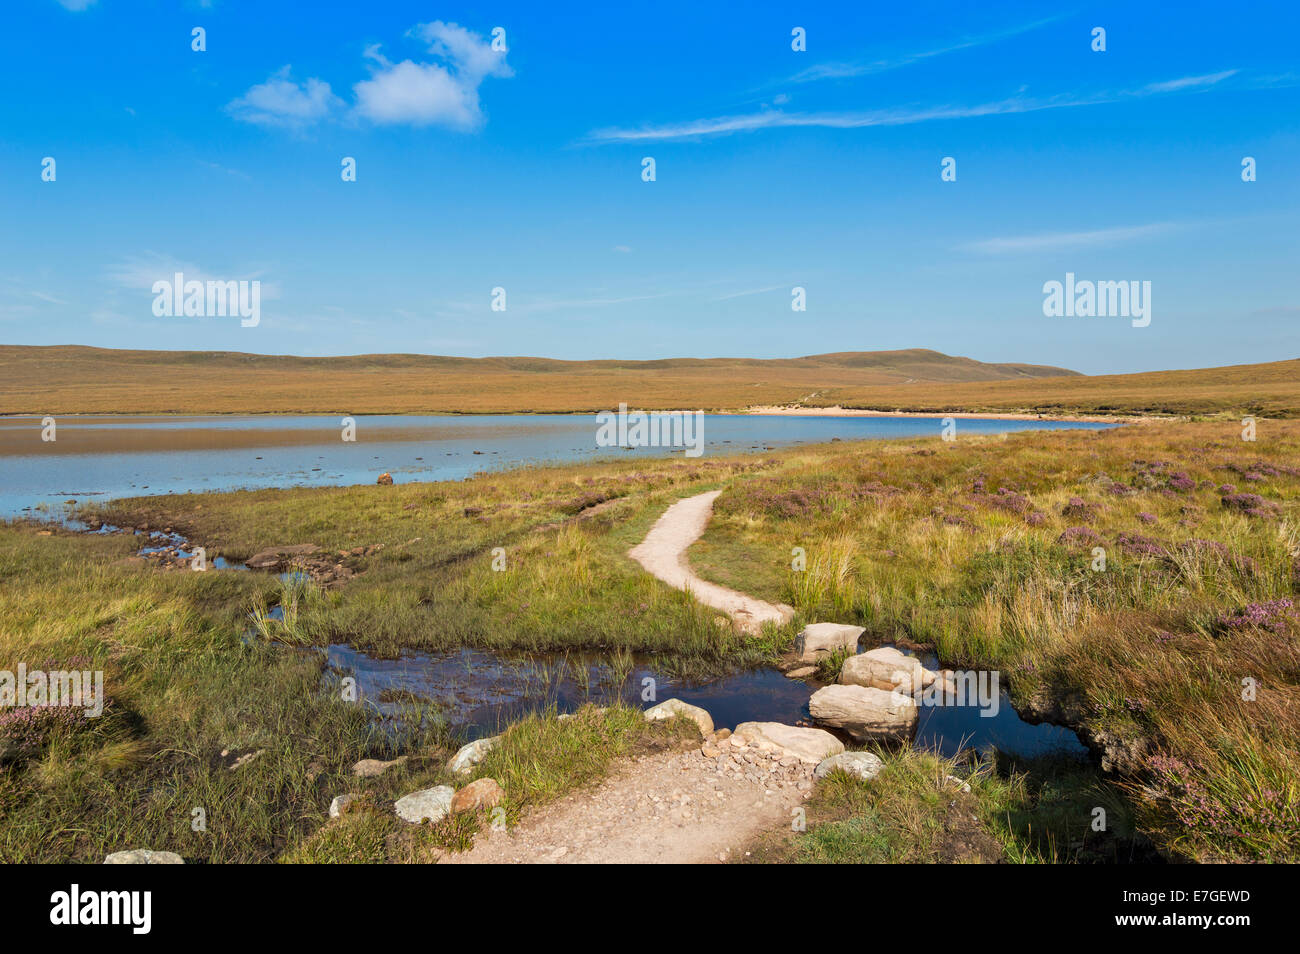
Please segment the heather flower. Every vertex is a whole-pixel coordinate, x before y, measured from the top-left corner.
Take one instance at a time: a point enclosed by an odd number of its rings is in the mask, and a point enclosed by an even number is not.
[[[1277,505],[1256,494],[1246,493],[1232,493],[1224,495],[1221,499],[1222,507],[1239,510],[1253,517],[1265,518],[1276,516],[1278,512]]]
[[[1154,514],[1147,512],[1140,512],[1136,515],[1138,520],[1145,524],[1152,524],[1158,520]]]
[[[1096,509],[1078,496],[1073,496],[1062,510],[1062,515],[1068,518],[1080,520],[1086,523],[1092,522],[1096,516]]]
[[[1089,527],[1083,526],[1074,526],[1067,529],[1059,535],[1056,541],[1058,545],[1069,547],[1091,547],[1098,546],[1103,542],[1101,537]]]
[[[1222,616],[1219,621],[1220,625],[1228,629],[1260,628],[1273,632],[1281,632],[1293,617],[1292,610],[1293,605],[1290,599],[1283,598],[1261,603],[1249,604],[1238,613]]]
[[[1137,534],[1121,532],[1116,539],[1117,544],[1126,552],[1140,556],[1157,557],[1167,556],[1167,552],[1163,545],[1154,539]]]

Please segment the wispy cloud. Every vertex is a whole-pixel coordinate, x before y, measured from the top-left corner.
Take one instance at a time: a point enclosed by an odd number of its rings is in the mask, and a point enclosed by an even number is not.
[[[275,72],[263,83],[254,85],[242,96],[227,104],[226,110],[237,119],[255,124],[300,129],[324,119],[343,102],[331,92],[330,84],[315,78],[309,78],[300,84],[291,79],[291,66],[285,65]]]
[[[1062,19],[1062,14],[986,34],[964,37],[942,46],[893,58],[853,62],[829,62],[812,66],[788,78],[785,82],[804,83],[830,79],[842,79],[882,73],[957,51],[984,46],[1034,30]]]
[[[1088,96],[1064,95],[1047,98],[1014,97],[993,102],[967,106],[900,107],[896,109],[831,113],[794,113],[771,109],[753,113],[631,128],[611,127],[591,131],[586,141],[597,144],[692,139],[765,129],[809,127],[846,129],[906,125],[932,121],[1024,113],[1051,109],[1103,104],[1147,96],[1206,89],[1236,74],[1236,69],[1221,72],[1154,83],[1135,89],[1101,92]]]
[[[1146,225],[1087,231],[1042,233],[1020,236],[991,238],[958,246],[962,250],[993,254],[1048,251],[1102,246],[1148,238],[1167,233],[1178,227],[1171,223],[1155,223]]]
[[[1216,73],[1184,77],[1177,79],[1149,84],[1138,91],[1138,95],[1146,95],[1181,91],[1183,90],[1211,86],[1231,77],[1237,74],[1239,70],[1233,69]]]
[[[712,301],[722,301],[759,294],[767,293],[779,290],[789,290],[792,286],[788,284],[786,285],[774,285],[744,290],[714,297]]]
[[[109,280],[127,290],[150,290],[156,281],[171,281],[176,272],[184,273],[186,281],[201,281],[259,280],[261,284],[261,296],[263,300],[274,300],[280,297],[279,283],[262,280],[265,269],[244,270],[240,273],[216,274],[191,262],[183,262],[171,256],[154,252],[148,252],[142,255],[129,257],[124,261],[110,265],[106,271]]]

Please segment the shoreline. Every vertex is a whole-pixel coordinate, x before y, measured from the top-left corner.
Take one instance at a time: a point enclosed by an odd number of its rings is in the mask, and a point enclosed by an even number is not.
[[[1100,415],[1096,414],[1074,415],[1066,413],[1054,414],[1043,414],[1027,412],[939,411],[887,411],[871,409],[848,408],[838,405],[822,408],[816,408],[799,405],[774,406],[770,405],[755,405],[733,413],[755,416],[864,417],[921,418],[948,417],[963,419],[1017,420],[1099,423],[1136,423],[1154,421],[1175,421],[1181,419],[1176,416],[1142,414],[1124,415]]]

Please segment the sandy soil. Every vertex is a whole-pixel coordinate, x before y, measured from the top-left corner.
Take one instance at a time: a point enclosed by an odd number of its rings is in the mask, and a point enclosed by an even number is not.
[[[704,532],[712,513],[713,503],[722,491],[711,491],[684,499],[672,505],[658,520],[641,543],[629,550],[628,555],[658,579],[677,589],[689,591],[699,602],[728,614],[743,631],[757,635],[764,622],[784,623],[794,616],[792,607],[771,604],[720,585],[703,580],[692,571],[686,558],[686,551]]]
[[[811,794],[813,765],[793,759],[779,760],[723,740],[629,760],[593,789],[581,791],[527,814],[515,829],[482,833],[470,851],[444,857],[441,863],[706,863],[730,860],[762,834],[790,826],[795,818],[794,810]]]

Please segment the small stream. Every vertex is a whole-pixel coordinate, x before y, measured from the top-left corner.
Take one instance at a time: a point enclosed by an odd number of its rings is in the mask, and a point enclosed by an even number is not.
[[[347,644],[331,644],[326,651],[327,664],[336,674],[354,676],[361,700],[385,717],[398,717],[412,701],[433,705],[451,728],[472,739],[495,734],[528,713],[552,707],[561,713],[574,711],[587,703],[606,704],[617,699],[641,709],[673,697],[708,710],[718,728],[732,728],[746,721],[767,721],[795,725],[813,725],[807,703],[819,684],[789,678],[776,668],[762,667],[703,681],[684,680],[656,668],[652,656],[633,657],[631,670],[620,680],[606,658],[594,653],[548,654],[496,653],[470,648],[438,653],[411,651],[393,659],[374,657]],[[1087,760],[1090,752],[1070,729],[1045,723],[1033,725],[1020,718],[1004,689],[995,713],[987,716],[977,705],[921,706],[913,744],[951,758],[965,748],[995,749],[1007,755],[1029,758],[1052,754]],[[150,541],[137,554],[173,563],[189,561],[196,553],[179,533],[132,531]],[[64,528],[91,533],[125,532],[107,524],[92,530],[75,520],[63,520]],[[247,566],[216,557],[210,563],[213,569],[248,571]],[[926,669],[941,669],[937,656],[918,654]],[[641,701],[647,680],[653,680],[654,701]],[[269,608],[271,619],[282,618],[280,606]]]
[[[588,702],[606,704],[617,699],[644,709],[654,702],[641,702],[644,680],[653,678],[656,702],[675,697],[708,710],[718,728],[732,728],[745,721],[766,721],[813,726],[807,705],[815,686],[771,668],[752,669],[705,681],[685,681],[657,670],[649,657],[634,657],[631,675],[618,685],[612,669],[599,657],[578,654],[543,656],[491,653],[468,648],[446,653],[411,652],[394,659],[375,658],[344,643],[328,647],[328,663],[338,674],[354,676],[362,700],[387,716],[397,716],[412,697],[436,705],[449,724],[472,739],[497,733],[527,713],[553,706],[561,713],[573,711]],[[922,706],[913,743],[951,758],[964,748],[989,749],[1024,758],[1053,754],[1086,759],[1089,751],[1071,730],[1055,725],[1027,723],[1019,717],[1004,689],[995,715],[985,717],[977,706]],[[938,669],[938,658],[922,653],[923,666]]]

